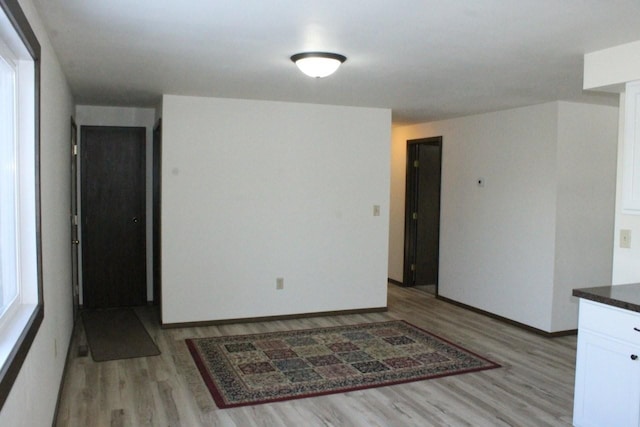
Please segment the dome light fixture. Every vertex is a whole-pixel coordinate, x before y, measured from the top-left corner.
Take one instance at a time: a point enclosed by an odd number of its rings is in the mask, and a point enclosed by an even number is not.
[[[340,54],[324,52],[302,52],[294,55],[290,58],[304,74],[314,78],[321,78],[326,77],[334,73],[347,58]]]

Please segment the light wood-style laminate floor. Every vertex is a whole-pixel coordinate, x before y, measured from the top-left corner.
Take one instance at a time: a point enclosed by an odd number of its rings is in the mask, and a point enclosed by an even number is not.
[[[81,323],[77,324],[57,419],[58,426],[325,426],[571,426],[576,336],[549,339],[441,301],[421,291],[389,285],[388,312],[362,315],[347,315],[293,320],[162,330],[152,307],[139,309],[138,313],[162,352],[161,356],[97,363],[89,357],[76,357],[78,345],[86,343]],[[489,358],[503,366],[497,369],[399,385],[277,403],[222,410],[217,409],[201,379],[184,344],[184,338],[264,332],[351,324],[401,318]]]

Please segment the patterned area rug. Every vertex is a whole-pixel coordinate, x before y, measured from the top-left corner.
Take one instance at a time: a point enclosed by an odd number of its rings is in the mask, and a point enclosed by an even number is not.
[[[396,384],[495,368],[499,365],[404,321],[383,322],[326,328],[234,336],[188,339],[186,343],[203,378],[219,408],[226,408],[280,401]]]

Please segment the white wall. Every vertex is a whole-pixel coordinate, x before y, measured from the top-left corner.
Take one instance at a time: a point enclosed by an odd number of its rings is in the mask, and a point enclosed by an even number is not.
[[[613,232],[613,269],[611,280],[614,285],[640,282],[640,228],[640,215],[622,214],[622,180],[624,151],[625,101],[625,83],[640,80],[640,41],[633,42],[586,54],[584,58],[584,89],[602,90],[620,92],[620,102],[618,128],[618,167],[616,191],[615,224]],[[620,248],[620,230],[631,230],[631,248]]]
[[[600,161],[603,149],[612,159],[615,155],[615,134],[607,133],[609,146],[601,147],[600,130],[592,138],[591,127],[598,128],[600,106],[580,106],[568,103],[549,103],[541,105],[393,129],[391,211],[389,272],[392,279],[402,281],[404,202],[406,158],[406,140],[434,136],[443,136],[439,294],[443,296],[549,332],[575,327],[576,309],[569,308],[569,315],[561,311],[571,302],[570,289],[609,280],[602,272],[610,271],[611,257],[571,260],[577,264],[556,271],[557,236],[582,231],[588,221],[603,222],[608,205],[610,226],[612,222],[612,198],[601,194],[573,194],[574,199],[558,199],[560,193],[574,191],[577,184],[564,175],[573,175],[561,167],[570,166],[572,171],[586,163]],[[582,233],[577,241],[581,244],[587,242],[594,253],[611,253],[610,233],[602,243],[604,226],[600,225],[596,234]],[[573,281],[570,273],[580,267],[587,267],[595,276],[586,281]],[[579,143],[598,147],[573,157],[565,158]],[[579,217],[573,216],[590,198],[599,208],[583,211]],[[610,162],[603,174],[608,176],[611,193],[615,165]],[[560,249],[567,259],[577,244],[572,240]],[[616,109],[606,106],[609,119]],[[486,186],[478,187],[476,183],[481,176]],[[555,289],[556,274],[561,288]],[[558,143],[560,133],[564,142]]]
[[[172,96],[163,96],[162,200],[162,317],[164,323],[175,323],[381,307],[386,306],[386,292],[388,237],[390,110],[275,102]],[[276,290],[276,277],[284,277],[284,290]],[[373,205],[380,205],[381,216],[373,217]]]
[[[393,125],[392,130],[391,159],[390,188],[389,231],[388,277],[388,279],[399,282],[403,282],[404,240],[404,229],[406,168],[406,140],[420,138],[427,134],[434,135],[428,124],[415,126],[403,126]]]
[[[394,144],[406,144],[406,139],[443,135],[443,150],[439,286],[439,295],[545,330],[549,328],[548,320],[551,315],[552,290],[548,285],[553,279],[553,251],[555,231],[554,222],[555,208],[556,104],[547,104],[408,127],[394,135]],[[478,187],[476,182],[479,177],[485,178],[485,187]],[[395,168],[406,168],[404,162]]]
[[[147,251],[146,255],[147,263],[147,301],[153,301],[153,255],[152,250],[153,246],[152,211],[152,162],[153,146],[152,142],[153,128],[156,121],[156,109],[150,108],[112,107],[77,105],[75,118],[78,129],[78,141],[80,141],[80,129],[81,125],[90,126],[113,126],[136,127],[146,127],[146,242]],[[81,287],[80,301],[82,304],[82,285]]]
[[[640,282],[640,215],[622,214],[622,181],[623,171],[625,112],[625,83],[640,80],[640,41],[633,42],[586,54],[584,60],[584,88],[601,91],[613,91],[621,93],[620,99],[619,118],[617,175],[615,221],[615,226],[613,232],[613,262],[612,281],[614,285]],[[620,248],[620,230],[631,230],[631,248]]]
[[[558,135],[558,174],[556,228],[556,248],[554,281],[553,330],[575,329],[577,317],[577,298],[571,296],[572,288],[610,285],[612,262],[616,167],[618,123],[618,107],[561,102],[559,106]]]
[[[10,393],[0,413],[0,426],[42,426],[51,425],[62,374],[73,325],[72,313],[69,208],[69,171],[70,117],[73,112],[73,101],[66,81],[40,20],[30,0],[19,1],[42,47],[41,60],[41,207],[45,317],[42,324]]]
[[[613,266],[612,281],[614,285],[636,283],[640,283],[640,215],[634,215],[622,213],[623,200],[622,193],[623,169],[625,108],[625,94],[622,92],[620,102],[619,125],[618,156],[618,168],[616,192],[615,226],[613,237],[614,242],[613,255]],[[631,241],[630,248],[620,248],[620,230],[631,230]]]

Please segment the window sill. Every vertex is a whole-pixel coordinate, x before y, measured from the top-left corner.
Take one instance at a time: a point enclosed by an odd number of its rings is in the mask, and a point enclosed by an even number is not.
[[[19,304],[14,312],[10,313],[8,319],[3,319],[3,323],[0,329],[0,366],[2,366],[1,372],[3,372],[6,363],[15,345],[19,340],[21,333],[25,330],[31,315],[37,306],[33,304]]]
[[[23,304],[13,313],[12,318],[7,321],[0,332],[0,409],[1,409],[8,395],[20,369],[26,357],[28,351],[42,322],[44,314],[42,305],[27,304]]]

